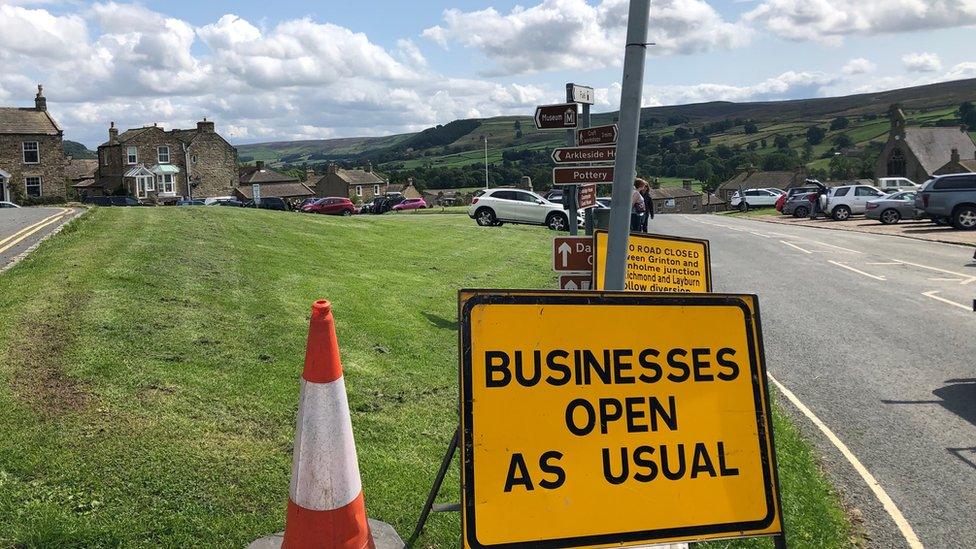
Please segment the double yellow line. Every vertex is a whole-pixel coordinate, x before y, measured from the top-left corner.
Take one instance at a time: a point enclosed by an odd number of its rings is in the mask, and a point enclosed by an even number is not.
[[[71,210],[62,208],[60,212],[50,216],[11,235],[0,241],[0,253],[3,253],[37,232],[52,224],[62,220],[62,216],[66,216]]]

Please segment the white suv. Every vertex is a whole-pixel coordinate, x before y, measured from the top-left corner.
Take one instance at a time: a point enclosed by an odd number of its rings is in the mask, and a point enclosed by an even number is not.
[[[506,222],[512,223],[544,225],[553,230],[562,231],[569,229],[567,213],[561,204],[553,203],[530,191],[512,188],[496,188],[476,192],[467,214],[481,226],[499,226]]]
[[[848,185],[831,188],[826,196],[820,198],[824,213],[836,221],[842,221],[847,219],[852,215],[865,213],[867,201],[879,198],[886,195],[882,191],[874,187],[865,185]]]
[[[730,207],[737,208],[744,210],[750,208],[770,206],[775,206],[776,202],[782,194],[765,189],[759,188],[755,189],[747,189],[743,191],[744,199],[737,190],[730,199]]]
[[[877,187],[886,192],[892,192],[918,190],[919,185],[907,178],[903,177],[883,177],[878,179],[878,183]]]

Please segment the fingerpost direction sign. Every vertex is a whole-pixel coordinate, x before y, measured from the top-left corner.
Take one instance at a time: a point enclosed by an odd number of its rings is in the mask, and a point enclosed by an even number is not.
[[[578,188],[578,194],[577,207],[580,209],[584,209],[594,207],[597,205],[596,194],[596,185],[591,184],[589,185],[580,185]]]
[[[709,241],[705,240],[639,233],[630,233],[628,241],[628,251],[624,290],[636,292],[666,292],[699,293],[712,291],[712,284]],[[600,290],[604,289],[605,269],[609,234],[604,230],[596,230],[593,236],[594,259],[593,263],[594,289]]]
[[[536,128],[540,130],[558,130],[573,129],[578,126],[578,105],[575,103],[560,104],[539,106],[536,109],[534,119]]]
[[[557,272],[570,272],[591,271],[593,266],[593,241],[591,236],[567,236],[563,237],[554,237],[553,242],[553,270]]]
[[[611,125],[597,126],[589,128],[577,130],[577,145],[582,146],[616,144],[618,132],[616,123]]]
[[[578,147],[558,148],[554,149],[551,157],[554,163],[559,164],[599,162],[613,162],[615,159],[616,147],[610,146],[603,146],[599,147]]]
[[[559,290],[587,290],[591,289],[591,273],[587,272],[585,273],[581,273],[561,274],[559,277]]]
[[[462,483],[462,532],[466,548],[627,546],[781,534],[782,522],[757,296],[712,294],[646,295],[619,292],[464,290],[459,292]],[[653,319],[654,330],[634,329],[635,323]]]
[[[614,168],[609,166],[601,166],[599,167],[561,167],[553,168],[553,183],[557,185],[585,184],[592,183],[613,183]]]

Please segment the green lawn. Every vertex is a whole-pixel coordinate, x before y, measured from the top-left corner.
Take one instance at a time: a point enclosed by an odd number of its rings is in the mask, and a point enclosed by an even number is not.
[[[240,208],[95,208],[0,278],[0,547],[238,547],[283,527],[300,374],[311,301],[322,297],[333,301],[368,508],[372,516],[392,523],[405,538],[410,533],[457,420],[456,289],[463,287],[554,287],[549,264],[550,231],[527,227],[481,228],[462,215],[308,216]],[[820,475],[816,459],[793,427],[776,413],[775,432],[787,525],[796,547],[849,547],[850,527],[832,491]],[[434,515],[421,546],[456,548],[459,534],[458,515]],[[456,465],[440,500],[457,501],[458,486]],[[716,547],[770,547],[768,540],[712,544]]]

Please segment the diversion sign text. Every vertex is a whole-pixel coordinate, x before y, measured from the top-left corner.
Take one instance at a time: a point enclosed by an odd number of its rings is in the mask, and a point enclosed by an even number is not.
[[[460,292],[463,527],[467,547],[577,547],[683,541],[776,534],[782,532],[757,299],[749,295],[698,294],[684,295],[472,290]]]

